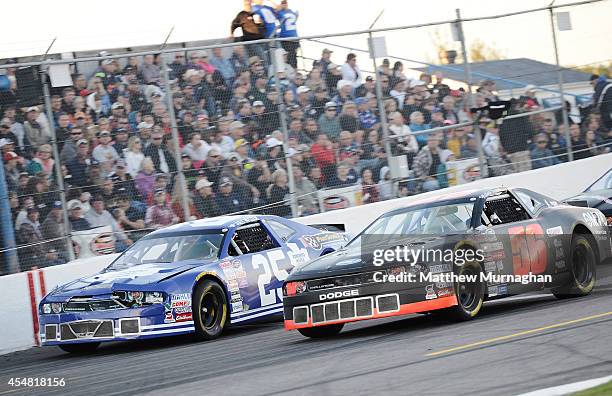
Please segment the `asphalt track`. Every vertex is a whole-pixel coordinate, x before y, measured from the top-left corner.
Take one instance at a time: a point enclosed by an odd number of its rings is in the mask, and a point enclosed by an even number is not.
[[[155,395],[216,394],[222,395],[303,394],[382,394],[427,395],[452,394],[513,395],[537,389],[609,375],[612,371],[612,265],[598,268],[598,287],[589,297],[558,301],[551,295],[533,295],[487,303],[478,320],[456,324],[423,315],[350,324],[336,339],[308,340],[296,332],[285,332],[280,323],[268,323],[231,329],[222,338],[212,342],[196,342],[190,337],[174,337],[152,341],[106,344],[94,355],[85,357],[71,356],[55,348],[34,348],[0,357],[0,394],[19,395],[23,394],[118,395],[151,394]],[[11,377],[46,377],[65,378],[65,388],[12,388],[6,384]]]

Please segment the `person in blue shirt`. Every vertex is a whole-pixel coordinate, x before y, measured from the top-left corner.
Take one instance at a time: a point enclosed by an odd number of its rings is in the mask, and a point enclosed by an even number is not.
[[[263,23],[265,27],[265,31],[264,38],[272,38],[276,36],[276,32],[278,20],[275,11],[272,7],[267,5],[263,5],[263,0],[253,0],[251,10],[253,14],[258,16]]]
[[[288,0],[282,0],[277,11],[277,16],[280,23],[280,28],[279,37],[283,38],[298,37],[296,22],[299,16],[299,13],[288,8]],[[299,41],[282,41],[282,46],[288,53],[287,63],[291,65],[293,68],[297,68],[297,50],[300,46]]]

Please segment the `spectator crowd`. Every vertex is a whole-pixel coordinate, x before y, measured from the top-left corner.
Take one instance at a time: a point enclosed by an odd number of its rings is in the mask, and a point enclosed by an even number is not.
[[[325,49],[308,71],[297,69],[295,47],[276,49],[285,60],[275,75],[267,53],[244,43],[225,50],[176,52],[168,63],[161,55],[103,60],[92,74],[74,73],[73,84],[51,95],[51,119],[41,105],[22,107],[17,99],[19,89],[14,78],[9,91],[0,92],[0,144],[17,242],[21,267],[50,265],[68,260],[64,234],[110,225],[116,238],[116,251],[122,251],[148,232],[183,221],[234,213],[264,213],[291,217],[288,165],[291,161],[299,216],[320,212],[317,190],[351,186],[361,194],[363,204],[448,187],[447,163],[477,157],[482,148],[491,176],[548,166],[567,161],[567,144],[563,122],[557,114],[545,113],[510,119],[500,124],[483,116],[475,126],[461,126],[473,118],[467,109],[466,92],[448,87],[442,73],[423,74],[417,79],[405,77],[402,63],[384,60],[378,69],[388,127],[391,153],[386,153],[374,78],[359,70],[360,57],[350,52],[340,65],[331,49]],[[579,123],[569,120],[571,145],[576,160],[610,151],[612,131],[595,109]],[[532,86],[528,86],[522,96],[512,101],[512,115],[542,108]],[[498,100],[494,81],[482,81],[473,99],[476,107]],[[388,156],[405,156],[411,175],[406,181],[395,179],[387,162]],[[62,206],[55,169],[59,165],[66,193],[67,207]],[[166,92],[163,67],[168,68],[170,92]],[[281,129],[281,116],[286,118],[287,139]],[[177,133],[173,133],[170,112],[176,117]],[[184,174],[187,188],[182,190],[178,174]],[[448,130],[426,133],[432,128],[448,126]],[[594,88],[606,79],[593,76]],[[280,115],[281,103],[287,112]]]

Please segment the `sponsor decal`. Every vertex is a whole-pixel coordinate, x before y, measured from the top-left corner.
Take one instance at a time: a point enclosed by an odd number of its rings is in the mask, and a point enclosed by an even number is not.
[[[319,233],[321,234],[309,235],[305,235],[300,238],[305,245],[317,250],[321,250],[324,245],[329,244],[340,241],[344,241],[344,236],[340,234],[332,233]]]
[[[444,287],[446,288],[441,288],[437,290],[437,296],[440,297],[446,297],[454,294],[454,291],[452,287]]]
[[[504,295],[508,294],[508,288],[507,284],[502,284],[498,286],[499,295]]]
[[[255,222],[259,220],[256,216],[246,216],[242,218],[241,218],[230,224],[230,227],[238,227],[245,224]]]
[[[234,313],[242,312],[243,310],[243,304],[242,300],[240,301],[231,302],[231,312]]]
[[[485,262],[484,265],[485,272],[497,272],[497,266],[496,262]]]
[[[348,290],[342,291],[332,292],[319,295],[319,300],[322,301],[340,298],[347,297],[354,297],[359,295],[359,291],[356,289],[351,289],[353,290]]]
[[[234,266],[232,262],[228,260],[224,260],[219,263],[219,265],[224,273],[227,284],[230,291],[237,290],[240,288],[238,278]],[[245,271],[240,264],[240,266],[243,272]],[[246,272],[244,276],[246,279]],[[234,261],[239,261],[238,259]]]
[[[175,321],[177,322],[181,322],[192,321],[193,319],[192,314],[191,312],[187,312],[189,313],[177,314],[175,317]]]
[[[504,249],[503,244],[502,242],[491,242],[489,243],[483,243],[482,246],[483,250],[487,253],[502,250]]]
[[[240,288],[246,288],[248,285],[247,275],[240,260],[235,259],[231,261],[234,272],[234,274],[237,280],[239,289]]]
[[[115,252],[115,244],[114,239],[112,233],[102,233],[97,235],[90,241],[89,245],[91,252],[97,255],[103,255],[110,254]]]
[[[442,289],[451,286],[448,282],[437,282],[435,285],[437,289]]]
[[[489,286],[488,289],[488,296],[490,297],[494,297],[499,295],[499,286]]]
[[[174,317],[172,311],[166,311],[165,314],[164,323],[173,323],[175,322]]]
[[[191,294],[189,293],[184,293],[180,294],[174,294],[170,296],[170,302],[171,300],[170,308],[184,307],[191,306]]]
[[[178,307],[174,308],[174,312],[177,314],[191,313],[192,311],[192,310],[191,306],[185,306],[183,307]]]
[[[438,296],[434,290],[434,285],[432,284],[425,286],[426,295],[425,298],[427,299],[425,300],[436,299]]]
[[[558,260],[555,262],[555,266],[560,269],[565,268],[565,260]]]
[[[546,234],[550,236],[555,235],[561,235],[563,234],[563,230],[561,226],[555,226],[557,227],[547,228],[546,230]]]

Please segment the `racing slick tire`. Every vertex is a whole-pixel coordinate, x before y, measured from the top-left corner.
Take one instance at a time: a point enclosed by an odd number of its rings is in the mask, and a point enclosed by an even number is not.
[[[58,345],[60,349],[66,352],[74,354],[91,354],[97,349],[101,342],[92,342],[94,343],[72,344],[68,344]]]
[[[457,305],[443,310],[441,313],[446,317],[454,321],[463,321],[472,320],[480,311],[484,301],[486,285],[480,276],[482,269],[478,262],[473,261],[466,263],[458,269],[458,275],[474,275],[478,277],[477,282],[467,282],[463,283],[455,282],[454,287],[457,300]]]
[[[338,334],[342,329],[345,324],[341,323],[339,324],[334,324],[314,327],[297,329],[303,336],[311,338],[325,338],[332,337]]]
[[[227,298],[224,290],[218,282],[209,279],[205,279],[196,286],[193,297],[193,318],[197,337],[203,340],[211,340],[219,337],[222,333],[227,322],[228,312],[228,307]]]
[[[592,239],[589,235],[581,234],[574,234],[572,237],[570,255],[571,259],[570,278],[568,284],[556,289],[552,290],[553,295],[559,299],[563,299],[575,297],[585,296],[591,293],[595,285],[596,280],[597,255],[593,247]]]

